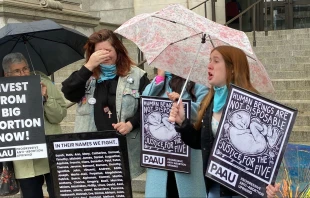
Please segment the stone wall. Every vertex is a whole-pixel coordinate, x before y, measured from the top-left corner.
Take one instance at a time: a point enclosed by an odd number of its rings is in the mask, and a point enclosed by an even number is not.
[[[134,16],[134,12],[133,1],[131,0],[94,0],[82,0],[82,9],[87,12],[91,14],[92,16],[99,17],[101,22],[113,24],[121,24],[123,23]]]
[[[190,9],[204,1],[202,0],[161,0],[153,1],[137,0],[133,0],[134,2],[134,11],[135,15],[143,13],[148,13],[157,11],[162,9],[170,4],[179,4],[189,9]],[[224,24],[225,22],[225,0],[217,0],[215,7],[216,11],[216,21],[219,23]],[[207,1],[207,18],[211,19],[212,17],[211,4],[211,0]],[[197,8],[193,10],[195,12],[200,15],[205,16],[204,5],[202,5]]]

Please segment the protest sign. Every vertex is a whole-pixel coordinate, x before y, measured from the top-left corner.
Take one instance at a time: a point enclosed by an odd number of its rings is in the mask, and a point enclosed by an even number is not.
[[[246,197],[266,197],[266,186],[275,182],[276,178],[287,144],[296,117],[297,111],[276,102],[237,87],[231,84],[231,89],[222,116],[209,160],[206,175],[207,176],[236,192]]]
[[[40,76],[27,76],[23,77],[10,77],[0,78],[0,103],[1,107],[0,112],[1,112],[0,125],[0,161],[10,161],[28,159],[43,158],[47,157],[47,153],[45,141],[42,95],[41,94]]]
[[[161,169],[179,172],[190,173],[190,150],[188,146],[181,140],[180,134],[175,131],[174,124],[169,122],[168,120],[172,104],[171,100],[164,98],[143,96],[141,99],[141,136],[142,143],[141,162],[141,166],[145,167]],[[183,105],[184,103],[186,117],[189,118],[190,116],[190,109],[191,105],[190,100],[183,100]]]
[[[52,181],[55,193],[55,197],[73,197],[77,198],[88,197],[132,197],[131,182],[129,169],[129,165],[127,149],[126,137],[114,131],[105,131],[101,132],[92,132],[69,134],[50,135],[46,136],[46,140],[48,148],[50,171],[52,177]]]

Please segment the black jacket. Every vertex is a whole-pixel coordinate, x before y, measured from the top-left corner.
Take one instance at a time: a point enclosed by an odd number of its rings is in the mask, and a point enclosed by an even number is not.
[[[94,98],[96,99],[96,103],[94,105],[94,114],[95,124],[99,132],[100,131],[109,130],[113,130],[112,123],[117,123],[116,111],[115,104],[116,92],[118,81],[118,75],[113,79],[107,80],[100,84],[96,83],[96,88],[94,94]],[[80,70],[73,72],[62,84],[62,88],[61,90],[64,94],[65,98],[73,102],[78,102],[82,99],[85,94],[86,89],[85,89],[87,81],[93,74],[93,72],[89,70],[83,65]],[[140,126],[140,111],[139,107],[134,116],[130,118],[126,119],[126,121],[130,121],[134,129]],[[146,73],[140,79],[139,93],[142,93],[145,87],[149,84],[149,80]],[[111,119],[108,119],[108,114],[103,112],[103,107],[108,106],[112,112]],[[103,119],[106,122],[102,122]],[[137,106],[140,107],[140,105]]]
[[[196,130],[193,124],[189,122],[191,121],[188,119],[186,119],[181,126],[176,125],[175,130],[176,128],[176,131],[181,133],[181,138],[184,142],[186,144],[192,148],[195,149],[201,149],[202,151],[203,167],[203,173],[207,173],[206,172],[207,165],[211,150],[213,145],[214,139],[212,132],[211,122],[212,120],[212,116],[213,102],[212,102],[207,109],[203,117],[201,129],[200,130]],[[221,186],[220,191],[220,195],[223,196],[232,196],[237,195],[236,193],[223,186]],[[206,177],[205,176],[205,181],[207,192],[209,191],[210,185],[211,183],[216,182]]]

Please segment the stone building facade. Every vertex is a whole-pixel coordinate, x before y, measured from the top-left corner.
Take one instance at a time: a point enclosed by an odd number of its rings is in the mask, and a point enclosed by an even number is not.
[[[145,0],[0,0],[0,28],[9,23],[16,23],[27,22],[46,19],[50,19],[62,25],[76,30],[88,36],[92,34],[93,32],[104,28],[114,30],[127,20],[139,14],[148,12],[155,12],[173,3],[177,3],[189,8],[191,8],[204,1],[201,0],[159,0],[155,1]],[[78,70],[86,60],[80,60],[61,69],[54,73],[55,84],[60,90],[61,86],[61,82],[67,78],[74,70]],[[72,132],[74,124],[75,110],[74,106],[68,109],[68,115],[62,123],[62,128],[64,132]],[[137,63],[140,61],[138,57],[138,49],[135,44],[128,40],[122,39],[129,52],[131,58]],[[225,0],[217,0],[216,7],[217,14],[216,18],[218,22],[224,23],[225,16],[220,11],[225,7]],[[154,69],[146,64],[142,66],[147,71],[150,79],[154,78]],[[207,1],[207,10],[208,18],[211,18],[211,0]],[[204,16],[204,7],[202,5],[194,10],[194,11]],[[67,101],[68,105],[71,102]]]

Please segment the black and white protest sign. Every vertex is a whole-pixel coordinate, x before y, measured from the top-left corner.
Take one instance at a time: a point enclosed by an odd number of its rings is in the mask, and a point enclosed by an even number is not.
[[[143,96],[141,99],[141,131],[142,139],[141,166],[152,168],[161,169],[179,172],[190,173],[190,150],[188,146],[181,140],[180,134],[175,131],[174,124],[169,122],[168,120],[172,103],[169,99],[156,97],[152,97]],[[183,100],[185,108],[186,117],[189,118],[190,114],[190,107],[191,105],[189,100]]]
[[[0,122],[0,161],[10,161],[28,159],[43,158],[47,157],[47,153],[45,141],[44,123],[43,112],[43,107],[40,83],[40,76],[27,76],[23,77],[10,77],[0,78],[0,111],[1,115]]]
[[[221,121],[219,125],[215,141],[208,164],[206,175],[220,183],[246,197],[266,197],[266,186],[275,182],[276,178],[287,144],[297,113],[297,111],[283,105],[247,91],[232,85],[227,101],[225,110],[223,112]]]
[[[52,176],[52,180],[55,193],[55,197],[73,197],[77,198],[88,197],[132,197],[131,182],[129,169],[129,165],[127,149],[126,137],[114,131],[105,131],[103,132],[93,132],[69,134],[50,135],[46,136],[46,140],[48,149],[50,168],[50,172]]]

